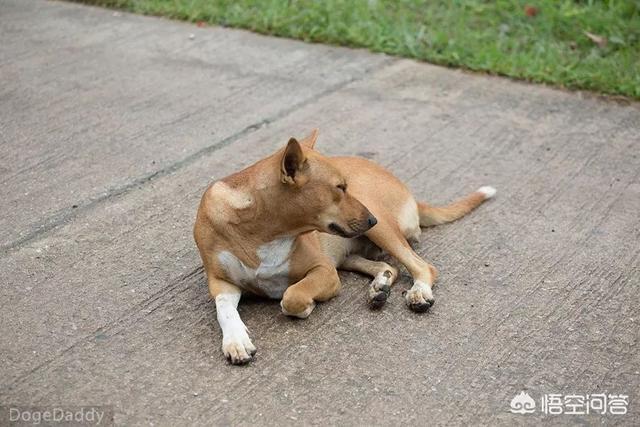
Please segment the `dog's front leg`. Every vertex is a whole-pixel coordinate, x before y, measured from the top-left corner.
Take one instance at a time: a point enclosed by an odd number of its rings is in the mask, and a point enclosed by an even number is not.
[[[315,307],[315,303],[325,301],[337,295],[340,288],[341,284],[337,271],[332,265],[325,265],[324,264],[315,267],[308,272],[304,278],[287,288],[283,296],[281,303],[281,307],[284,314],[291,316],[302,318],[308,317]]]
[[[209,285],[210,291],[215,300],[217,316],[218,322],[222,331],[223,338],[222,343],[222,350],[226,358],[233,364],[243,364],[248,363],[256,352],[256,348],[251,341],[248,335],[247,328],[241,319],[237,310],[238,303],[241,297],[241,290],[237,287],[227,282],[217,279],[209,280]]]

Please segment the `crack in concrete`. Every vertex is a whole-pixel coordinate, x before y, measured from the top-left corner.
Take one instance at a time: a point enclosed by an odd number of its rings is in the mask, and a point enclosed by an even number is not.
[[[287,116],[295,111],[313,103],[342,89],[352,83],[361,80],[372,72],[381,70],[397,60],[391,58],[371,68],[366,68],[361,74],[335,84],[328,88],[282,110],[271,116],[254,123],[212,145],[207,146],[191,154],[186,157],[152,173],[137,178],[120,186],[109,189],[96,197],[90,198],[88,202],[71,209],[67,208],[57,211],[44,220],[31,231],[22,237],[10,243],[0,246],[0,254],[5,255],[27,244],[37,240],[50,231],[69,222],[80,214],[86,212],[102,203],[122,195],[124,195],[143,187],[153,180],[169,175],[194,163],[198,160],[234,143],[244,137],[258,130]]]

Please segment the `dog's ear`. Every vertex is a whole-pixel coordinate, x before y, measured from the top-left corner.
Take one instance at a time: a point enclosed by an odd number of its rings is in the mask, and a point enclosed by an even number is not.
[[[301,142],[301,144],[303,144],[307,147],[311,149],[315,148],[314,147],[319,134],[319,130],[320,129],[317,128],[313,129],[310,135],[304,138]]]
[[[303,152],[303,150],[300,144],[293,136],[288,142],[283,154],[281,164],[281,182],[289,184],[295,184],[302,185],[305,181],[302,176],[301,172],[306,167],[306,158]]]

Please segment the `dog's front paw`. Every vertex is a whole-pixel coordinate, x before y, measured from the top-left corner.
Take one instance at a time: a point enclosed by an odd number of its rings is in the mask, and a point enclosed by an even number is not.
[[[236,365],[241,365],[249,363],[253,358],[257,350],[245,332],[244,334],[240,333],[233,336],[223,338],[222,350],[225,356],[230,363]]]
[[[424,312],[431,308],[435,302],[430,286],[426,283],[420,281],[416,281],[410,290],[404,294],[406,303],[411,310],[415,312]]]
[[[307,318],[311,313],[315,307],[315,301],[311,298],[302,295],[290,286],[285,292],[281,301],[281,306],[282,312],[286,315],[301,318]]]

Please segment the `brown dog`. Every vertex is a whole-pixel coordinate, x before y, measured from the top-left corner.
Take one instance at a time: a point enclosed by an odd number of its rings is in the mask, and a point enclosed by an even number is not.
[[[397,269],[384,262],[370,260],[371,253],[379,248],[389,253],[407,268],[414,280],[412,288],[405,294],[406,304],[414,311],[426,311],[434,302],[432,288],[436,274],[435,269],[414,252],[408,242],[417,239],[423,227],[452,221],[461,217],[495,194],[493,187],[483,187],[463,199],[445,207],[434,207],[416,201],[403,183],[383,168],[365,159],[349,157],[325,157],[313,149],[319,132],[315,131],[300,143],[292,137],[285,148],[245,169],[211,185],[203,196],[197,213],[194,235],[206,272],[211,296],[215,299],[217,316],[223,335],[222,351],[233,364],[247,363],[256,351],[236,310],[242,291],[281,300],[282,311],[287,315],[305,318],[310,314],[318,301],[325,301],[337,295],[341,285],[336,268],[364,273],[373,277],[369,292],[369,303],[375,308],[383,305],[398,274]]]

